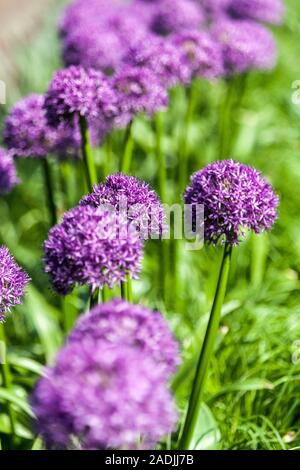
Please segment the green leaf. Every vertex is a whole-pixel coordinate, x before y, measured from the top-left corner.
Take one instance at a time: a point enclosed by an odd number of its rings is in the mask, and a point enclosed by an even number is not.
[[[9,355],[8,360],[9,364],[14,367],[21,368],[34,373],[40,376],[44,375],[44,366],[37,362],[29,358],[23,357],[18,357],[13,355]]]
[[[31,418],[34,418],[34,415],[31,409],[26,400],[23,399],[16,395],[13,391],[0,388],[0,400],[1,400],[7,401],[15,405]]]
[[[251,391],[262,390],[266,389],[271,390],[275,388],[275,385],[271,382],[268,381],[264,379],[256,378],[252,378],[254,379],[244,380],[240,382],[236,382],[228,385],[222,388],[214,397],[215,398],[227,393],[236,392],[246,392]]]
[[[26,313],[30,318],[38,334],[43,347],[47,363],[52,361],[62,343],[62,335],[57,318],[59,317],[59,313],[53,306],[49,305],[43,296],[39,293],[37,289],[31,285],[28,287],[28,291],[25,302]]]
[[[43,448],[43,443],[42,439],[38,436],[34,441],[34,442],[32,446],[31,450],[42,450]]]
[[[194,437],[192,443],[191,449],[196,450],[213,450],[217,449],[219,443],[221,438],[221,434],[217,424],[213,415],[209,407],[203,402],[200,411],[199,420],[197,426],[195,430]]]
[[[15,428],[15,432],[17,436],[26,439],[33,439],[33,436],[30,430],[29,430],[24,426],[21,423],[17,422]],[[5,414],[1,414],[0,417],[0,433],[5,434],[11,434],[11,429],[9,417]]]

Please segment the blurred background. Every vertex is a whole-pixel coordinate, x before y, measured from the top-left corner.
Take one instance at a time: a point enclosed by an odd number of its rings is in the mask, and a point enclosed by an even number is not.
[[[248,77],[247,88],[239,114],[235,117],[238,133],[232,157],[256,167],[272,182],[281,199],[279,220],[270,236],[261,238],[257,249],[261,250],[259,267],[249,263],[253,238],[249,237],[234,254],[229,290],[205,397],[209,411],[207,415],[207,428],[213,430],[203,448],[217,447],[227,449],[300,449],[300,154],[300,106],[292,102],[292,83],[300,78],[300,0],[286,0],[287,10],[285,25],[274,30],[279,50],[279,60],[276,69],[269,74],[253,73]],[[14,381],[18,395],[24,402],[38,375],[39,365],[50,361],[63,340],[61,325],[61,304],[51,291],[42,266],[42,244],[48,232],[47,212],[41,201],[43,191],[41,171],[36,161],[19,159],[18,172],[23,182],[8,197],[0,199],[0,243],[5,243],[34,279],[25,303],[16,310],[7,325],[11,348],[11,359],[14,369]],[[60,49],[56,26],[59,13],[65,2],[60,0],[0,0],[0,79],[7,84],[7,104],[0,106],[0,130],[9,107],[20,97],[33,92],[44,92],[55,69],[61,66]],[[140,302],[158,307],[164,312],[181,343],[183,356],[188,365],[176,378],[173,387],[179,407],[183,405],[188,394],[195,357],[204,331],[213,293],[211,267],[217,255],[210,249],[182,255],[179,275],[181,292],[180,305],[177,310],[156,304],[152,283],[156,260],[151,256],[146,256],[142,280],[134,285],[135,293]],[[197,110],[189,135],[189,149],[191,156],[191,171],[195,171],[217,157],[217,128],[218,106],[224,92],[224,84],[200,83]],[[153,128],[147,120],[140,118],[133,132],[136,144],[133,173],[149,182],[157,189]],[[176,164],[177,144],[181,123],[177,116],[184,116],[185,102],[179,97],[168,112],[163,147],[170,173]],[[32,438],[27,413],[20,420],[20,447],[30,448]],[[72,300],[74,310],[83,306]],[[119,158],[116,145],[114,157]]]

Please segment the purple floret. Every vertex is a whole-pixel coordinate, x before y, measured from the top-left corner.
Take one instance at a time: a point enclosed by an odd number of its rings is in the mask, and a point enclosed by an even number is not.
[[[223,57],[226,71],[228,75],[236,73],[242,73],[254,69],[259,69],[266,70],[271,69],[275,66],[277,54],[276,47],[272,34],[263,26],[252,21],[242,20],[237,20],[221,19],[213,26],[212,31],[213,35],[221,44],[223,52]]]
[[[118,126],[125,126],[133,120],[137,113],[142,113],[151,116],[156,112],[165,109],[168,104],[168,96],[166,88],[162,84],[158,77],[150,69],[135,67],[124,65],[112,79],[113,86],[117,97],[118,109],[118,114],[115,121]]]
[[[162,0],[155,3],[155,7],[152,19],[151,26],[152,31],[158,34],[166,35],[184,30],[198,28],[204,20],[204,15],[201,6],[192,0]]]
[[[47,122],[43,95],[33,94],[22,99],[14,105],[5,121],[4,128],[4,141],[7,146],[16,157],[45,157],[53,152],[63,157],[69,156],[74,157],[78,155],[78,150],[80,145],[79,134],[67,124],[62,124],[56,129],[49,126]]]
[[[0,147],[0,195],[4,195],[9,193],[13,188],[15,186],[19,183],[19,179],[18,179],[12,153]]]
[[[180,54],[182,66],[183,67],[188,70],[188,81],[191,81],[195,77],[203,77],[207,79],[213,79],[221,76],[224,72],[222,49],[220,45],[209,33],[193,30],[175,34],[171,38],[171,40],[178,50]]]
[[[100,341],[87,334],[84,341],[70,343],[60,351],[54,367],[48,370],[46,376],[39,381],[31,399],[32,406],[37,418],[37,430],[45,440],[48,449],[122,449],[153,448],[162,437],[173,431],[177,418],[173,400],[166,384],[162,368],[147,354],[141,352],[139,348],[130,348],[120,344],[112,345],[105,341]]]
[[[271,186],[258,171],[250,167],[232,160],[225,160],[210,164],[192,176],[190,185],[186,190],[184,198],[186,204],[192,205],[197,204],[204,205],[204,237],[207,242],[216,244],[220,241],[226,241],[233,245],[238,244],[248,228],[258,234],[266,230],[270,230],[277,219],[277,209],[279,201]]]
[[[87,337],[91,336],[98,340],[105,340],[113,344],[122,344],[125,346],[135,346],[153,358],[158,365],[163,365],[167,374],[173,374],[176,370],[177,366],[180,362],[178,346],[167,323],[159,312],[154,312],[143,306],[130,304],[120,299],[117,299],[104,304],[96,306],[92,311],[81,317],[70,335],[69,341],[75,341],[84,342]]]
[[[71,292],[75,285],[89,285],[93,290],[106,284],[110,287],[126,279],[127,274],[134,278],[139,274],[143,249],[143,245],[136,232],[128,227],[127,219],[123,216],[102,208],[95,209],[89,206],[79,206],[65,213],[62,222],[51,229],[44,245],[44,258],[45,270],[49,275],[54,288],[60,295],[65,295]]]
[[[80,66],[72,66],[68,68],[60,70],[56,72],[51,82],[45,98],[45,106],[47,118],[50,125],[57,128],[61,122],[73,122],[75,116],[80,116],[89,119],[98,119],[107,122],[111,121],[115,114],[116,110],[116,97],[108,81],[101,72],[93,69],[85,69]]]
[[[20,268],[6,246],[0,246],[0,322],[4,321],[7,313],[9,312],[12,307],[22,303],[22,300],[25,293],[25,289],[30,280],[29,276]]]
[[[147,183],[133,176],[128,176],[121,173],[108,176],[105,182],[94,187],[93,192],[83,198],[80,202],[81,205],[88,205],[92,207],[98,207],[104,204],[110,205],[116,210],[125,215],[135,226],[138,231],[141,238],[148,238],[150,234],[155,237],[155,235],[161,236],[165,229],[165,218],[164,209],[155,191],[151,189]]]

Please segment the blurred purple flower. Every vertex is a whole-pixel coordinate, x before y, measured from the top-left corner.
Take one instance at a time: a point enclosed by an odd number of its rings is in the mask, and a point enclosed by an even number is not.
[[[171,36],[171,40],[180,53],[182,67],[188,70],[188,83],[195,77],[203,77],[207,79],[213,79],[221,76],[224,72],[222,49],[218,42],[207,32],[202,32],[195,30],[175,34]]]
[[[21,304],[25,291],[25,289],[30,280],[29,276],[20,268],[6,246],[0,246],[0,322],[4,321],[7,313],[16,305]]]
[[[13,106],[4,124],[4,142],[14,155],[18,157],[44,157],[52,153],[55,153],[63,157],[70,156],[77,156],[80,144],[79,135],[76,131],[66,124],[61,125],[56,129],[49,126],[46,119],[46,113],[44,107],[44,95],[32,94],[20,100],[20,101]]]
[[[158,34],[164,35],[190,29],[198,28],[204,20],[204,15],[201,6],[192,0],[161,0],[155,3],[154,13],[152,18],[151,27],[152,31]]]
[[[283,18],[284,14],[284,5],[282,0],[229,0],[227,11],[234,17],[242,19],[252,19],[258,21],[269,23],[278,24],[282,23]]]
[[[72,342],[60,351],[55,366],[47,371],[47,375],[39,381],[31,399],[32,406],[37,418],[37,430],[45,440],[47,448],[66,449],[124,449],[151,448],[163,437],[172,431],[177,419],[174,403],[167,387],[162,368],[149,355],[141,352],[139,348],[128,348],[122,343],[114,346],[104,341],[97,341],[88,333],[83,341]]]
[[[19,179],[18,179],[12,153],[0,147],[0,196],[9,193],[13,188],[13,187],[19,183]]]
[[[150,70],[145,68],[133,67],[124,65],[112,79],[113,86],[117,97],[118,108],[118,114],[115,121],[117,126],[125,126],[134,119],[137,113],[144,113],[149,116],[151,116],[158,111],[166,108],[168,104],[168,95],[166,89],[159,80],[157,76]]]
[[[105,182],[94,187],[93,192],[83,198],[80,202],[81,205],[88,205],[92,207],[100,207],[104,204],[109,204],[116,210],[122,214],[126,209],[125,217],[128,217],[129,221],[134,223],[139,232],[140,238],[147,238],[149,234],[161,236],[165,228],[165,218],[164,209],[155,191],[150,189],[149,185],[145,182],[133,176],[129,176],[119,173],[107,177]]]
[[[154,312],[143,306],[130,304],[120,299],[117,299],[104,304],[96,306],[92,311],[85,315],[81,316],[70,336],[69,341],[73,342],[75,341],[84,342],[86,338],[92,337],[98,340],[105,340],[112,344],[117,344],[127,346],[133,346],[138,348],[153,358],[156,364],[164,366],[167,374],[174,373],[178,364],[180,363],[178,343],[175,340],[167,323],[159,312]]]
[[[212,31],[213,35],[220,43],[222,47],[225,67],[227,74],[242,73],[254,69],[262,69],[264,70],[271,69],[276,65],[277,52],[275,43],[272,34],[263,26],[252,21],[242,20],[231,20],[222,18],[214,24]]]
[[[184,198],[186,204],[204,204],[204,237],[207,242],[215,244],[225,240],[232,245],[239,244],[241,238],[247,229],[253,231],[258,234],[265,230],[271,229],[277,217],[277,208],[279,201],[272,188],[258,171],[250,167],[232,160],[224,160],[207,165],[204,169],[192,175],[190,185],[186,190]]]
[[[101,208],[96,209],[89,206],[78,206],[65,213],[62,222],[51,229],[44,244],[44,258],[45,270],[49,275],[54,288],[60,295],[65,295],[71,292],[75,285],[89,285],[93,290],[106,284],[110,287],[126,279],[128,273],[132,278],[136,278],[139,272],[143,249],[143,245],[137,234],[128,227],[127,219],[123,216]]]

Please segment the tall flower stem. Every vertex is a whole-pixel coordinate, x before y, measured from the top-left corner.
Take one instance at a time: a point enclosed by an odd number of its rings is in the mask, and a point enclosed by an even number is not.
[[[132,133],[133,122],[131,121],[128,125],[126,129],[125,137],[124,142],[124,149],[123,158],[121,164],[121,168],[120,168],[123,173],[128,174],[130,170],[131,166],[133,151],[134,146],[133,131]]]
[[[221,311],[226,292],[230,268],[232,247],[226,243],[224,250],[223,257],[220,269],[218,281],[212,308],[205,336],[196,371],[184,426],[179,446],[180,450],[191,450],[193,443],[196,429],[199,419],[202,401],[203,390],[207,374],[210,361],[213,351],[221,317]]]
[[[79,121],[80,125],[81,139],[81,144],[82,154],[87,185],[90,192],[92,191],[94,185],[98,182],[97,173],[93,156],[92,148],[91,144],[90,135],[86,118],[81,115]]]
[[[156,154],[158,166],[158,172],[159,192],[162,203],[167,203],[167,180],[166,163],[162,148],[163,128],[163,117],[162,113],[158,112],[155,116],[156,142]],[[160,288],[160,293],[163,300],[166,300],[166,292],[168,291],[167,280],[167,273],[169,261],[169,253],[167,240],[160,239],[159,251],[160,261],[158,264],[159,268]]]
[[[4,327],[4,325],[0,323],[0,347],[2,343],[2,353],[3,351],[2,358],[0,354],[0,366],[2,381],[2,385],[4,389],[10,390],[12,386],[12,379],[6,351],[6,337]],[[9,419],[12,437],[12,441],[14,440],[15,430],[16,429],[15,422],[15,416],[13,408],[11,404],[7,402],[6,408]]]
[[[179,184],[180,196],[187,183],[188,173],[189,160],[188,145],[188,136],[194,113],[196,104],[196,100],[197,96],[196,91],[196,83],[197,82],[193,81],[186,91],[187,99],[187,106],[186,113],[183,125],[183,130],[180,143],[179,154]]]
[[[53,179],[52,178],[51,168],[47,158],[43,158],[42,161],[44,177],[45,186],[47,194],[47,202],[49,210],[51,227],[57,224],[57,210],[55,202],[54,193]]]
[[[125,281],[121,281],[120,285],[121,287],[121,298],[126,301],[127,299],[127,282]]]
[[[130,275],[127,275],[127,298],[128,302],[133,302],[133,298],[132,285],[132,281]]]

